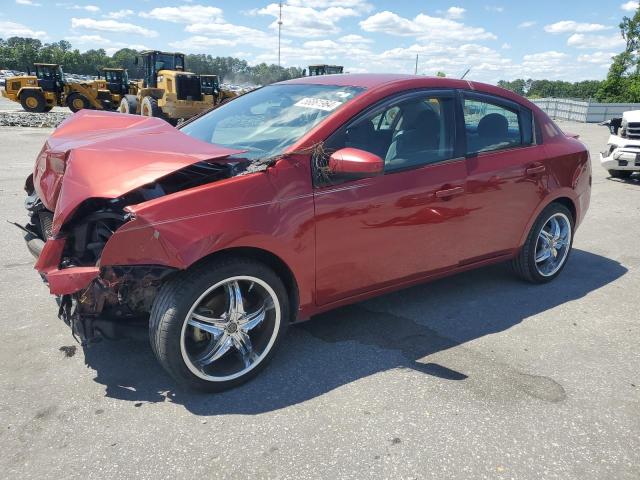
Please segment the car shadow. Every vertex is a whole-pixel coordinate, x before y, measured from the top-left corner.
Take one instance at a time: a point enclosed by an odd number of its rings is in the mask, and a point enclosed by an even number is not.
[[[565,270],[553,283],[533,285],[517,280],[505,264],[488,267],[424,284],[319,315],[310,321],[291,328],[271,364],[253,380],[233,390],[212,395],[191,392],[177,387],[159,365],[147,343],[130,341],[103,342],[84,350],[85,364],[96,371],[95,381],[105,386],[105,396],[134,402],[135,407],[148,402],[172,402],[180,404],[196,415],[255,414],[276,410],[305,401],[362,378],[394,368],[411,368],[425,375],[425,380],[432,377],[455,381],[464,380],[468,375],[434,363],[418,361],[430,355],[490,334],[505,331],[529,317],[585,296],[624,275],[628,270],[616,261],[588,252],[574,249]],[[392,310],[405,313],[392,314],[384,311],[397,304]]]

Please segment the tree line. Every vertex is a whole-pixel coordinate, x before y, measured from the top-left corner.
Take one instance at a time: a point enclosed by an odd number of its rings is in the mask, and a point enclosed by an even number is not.
[[[39,39],[19,37],[13,37],[6,39],[0,39],[0,69],[6,69],[22,71],[33,71],[33,63],[50,63],[61,64],[67,73],[86,75],[98,75],[100,69],[105,67],[127,68],[130,78],[141,78],[143,73],[141,64],[135,65],[135,59],[140,52],[127,48],[121,49],[109,56],[104,49],[93,49],[82,52],[73,48],[70,42],[64,40],[51,43],[42,43]],[[285,68],[277,65],[263,63],[251,66],[244,60],[232,57],[224,57],[201,54],[189,54],[184,58],[188,70],[198,74],[217,74],[221,81],[262,85],[302,76],[304,72],[302,68],[292,67]]]

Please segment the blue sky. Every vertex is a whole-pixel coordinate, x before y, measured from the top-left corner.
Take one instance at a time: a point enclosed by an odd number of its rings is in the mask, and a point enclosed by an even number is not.
[[[524,77],[570,80],[601,79],[605,76],[613,54],[619,53],[624,45],[617,26],[624,15],[633,15],[639,2],[622,0],[539,0],[535,2],[493,1],[285,0],[283,4],[282,61],[283,66],[305,66],[311,63],[335,63],[344,65],[349,72],[413,72],[417,53],[419,57],[418,73],[434,74],[439,70],[456,77],[471,67],[469,78],[487,82]],[[111,0],[70,1],[34,0],[0,0],[0,38],[17,35],[38,37],[46,42],[65,39],[81,50],[102,47],[110,53],[122,47],[163,49],[243,58],[252,63],[277,63],[277,2],[255,0],[193,1],[188,2]]]

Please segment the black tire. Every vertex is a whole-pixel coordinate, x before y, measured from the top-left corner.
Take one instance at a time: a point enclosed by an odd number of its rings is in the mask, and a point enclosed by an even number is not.
[[[84,96],[78,93],[71,93],[67,98],[66,102],[69,109],[74,113],[75,113],[83,109],[90,109],[91,105],[88,99]]]
[[[118,111],[121,113],[133,114],[137,114],[138,102],[136,95],[125,95],[122,99],[119,106]]]
[[[572,214],[567,207],[559,203],[554,202],[547,206],[540,214],[533,225],[522,248],[516,257],[512,260],[512,266],[516,274],[526,281],[537,284],[550,282],[558,276],[565,266],[569,258],[571,252],[575,226],[575,220]],[[551,275],[545,276],[539,272],[536,262],[536,247],[539,235],[543,227],[551,217],[558,213],[563,214],[569,219],[571,235],[571,239],[568,251],[559,269]]]
[[[158,105],[158,100],[150,96],[147,96],[142,99],[140,110],[140,113],[142,116],[163,118],[163,115],[162,111]]]
[[[290,319],[290,310],[287,293],[282,281],[274,272],[263,264],[254,260],[240,257],[228,257],[214,260],[177,274],[163,285],[155,300],[151,310],[149,334],[152,348],[159,362],[175,381],[188,388],[209,392],[217,392],[229,389],[248,381],[260,372],[270,361],[287,329]],[[192,308],[205,292],[211,287],[227,279],[241,275],[254,277],[268,284],[277,297],[280,310],[278,326],[270,330],[273,339],[273,332],[277,332],[269,350],[263,350],[264,357],[248,371],[239,377],[229,380],[209,380],[195,374],[184,360],[181,340],[183,327]]]
[[[622,179],[626,179],[630,178],[633,172],[632,171],[624,170],[608,170],[609,173],[612,178]]]
[[[47,107],[45,98],[42,92],[37,90],[28,91],[28,90],[23,92],[20,96],[20,102],[24,110],[28,112],[35,113],[41,113],[45,112]]]
[[[53,106],[46,106],[44,110],[45,114],[46,113],[50,112],[53,108]]]

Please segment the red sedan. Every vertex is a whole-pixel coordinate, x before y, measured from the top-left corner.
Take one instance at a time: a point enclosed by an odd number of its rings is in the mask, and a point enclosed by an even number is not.
[[[181,384],[214,392],[245,382],[268,363],[289,324],[333,308],[438,277],[509,259],[518,275],[531,282],[547,282],[558,276],[568,259],[574,233],[589,206],[591,178],[590,156],[583,143],[566,135],[533,103],[500,88],[468,81],[400,75],[335,75],[297,79],[264,87],[236,99],[176,129],[159,119],[83,110],[62,124],[48,139],[26,184],[30,222],[26,227],[28,248],[38,257],[36,267],[60,302],[60,315],[84,344],[101,337],[115,338],[140,325],[148,328],[152,348],[163,367]]]

